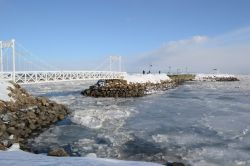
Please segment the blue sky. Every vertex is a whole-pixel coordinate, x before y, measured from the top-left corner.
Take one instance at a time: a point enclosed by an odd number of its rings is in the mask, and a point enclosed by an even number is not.
[[[26,48],[41,58],[64,69],[88,69],[95,68],[99,61],[105,57],[111,55],[122,55],[126,63],[124,68],[128,70],[136,71],[141,69],[152,63],[156,66],[172,66],[176,68],[186,66],[195,71],[200,70],[206,72],[213,66],[201,67],[197,67],[196,63],[178,63],[178,58],[174,61],[161,57],[169,57],[171,53],[161,52],[157,51],[171,42],[188,41],[196,36],[205,37],[209,43],[215,47],[227,42],[229,34],[246,29],[244,33],[230,38],[232,47],[236,45],[243,44],[247,50],[249,46],[249,33],[248,28],[250,25],[250,0],[104,0],[8,0],[0,0],[0,12],[1,16],[0,31],[0,39],[3,40],[14,38]],[[229,73],[229,66],[224,67],[219,64],[217,65]],[[250,68],[246,67],[237,71],[245,73]],[[221,39],[219,45],[210,42]],[[249,56],[249,54],[244,54],[244,58]],[[152,55],[154,58],[147,58]],[[196,58],[191,60],[196,62]],[[201,58],[197,58],[197,63]],[[239,62],[239,67],[243,63]],[[157,52],[157,55],[151,53]]]

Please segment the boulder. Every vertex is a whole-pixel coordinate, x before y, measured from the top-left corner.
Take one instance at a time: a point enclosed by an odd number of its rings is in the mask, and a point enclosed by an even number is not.
[[[7,148],[3,145],[0,143],[0,150],[6,150]]]
[[[61,120],[65,118],[66,117],[62,114],[59,114],[58,118]]]
[[[18,130],[15,129],[15,127],[11,127],[7,128],[7,131],[9,134],[18,135]]]
[[[53,150],[49,151],[48,156],[52,156],[61,157],[69,156],[67,152],[63,149],[62,148],[58,148],[56,149],[51,149]]]
[[[168,163],[165,165],[170,166],[184,166],[186,165],[180,162],[174,162],[172,163]]]
[[[36,114],[34,112],[28,111],[27,114],[28,118],[33,119],[37,118],[36,117]]]
[[[5,132],[6,130],[6,125],[4,124],[0,124],[0,132]]]
[[[39,99],[41,99],[41,103],[44,107],[45,106],[47,105],[47,101],[46,98],[42,97]]]

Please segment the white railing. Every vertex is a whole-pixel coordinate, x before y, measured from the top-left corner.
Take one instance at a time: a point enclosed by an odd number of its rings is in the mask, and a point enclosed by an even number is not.
[[[71,81],[76,80],[89,80],[110,79],[123,79],[126,73],[127,72],[123,72],[103,71],[16,71],[15,73],[15,77],[13,77],[13,72],[0,72],[0,79],[8,80],[12,80],[17,83],[22,84],[42,83],[51,82]]]

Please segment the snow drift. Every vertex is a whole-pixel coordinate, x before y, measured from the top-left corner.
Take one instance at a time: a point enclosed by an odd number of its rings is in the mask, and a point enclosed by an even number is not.
[[[161,74],[128,74],[124,76],[124,80],[127,80],[128,83],[148,83],[146,82],[155,83],[160,83],[161,81],[172,80],[166,75],[168,74],[163,73]]]
[[[34,154],[22,151],[13,151],[1,152],[0,150],[0,157],[1,165],[5,165],[18,166],[23,165],[27,166],[42,165],[51,165],[70,166],[68,165],[77,166],[118,166],[116,165],[123,166],[160,166],[160,164],[151,163],[147,162],[127,161],[116,160],[112,159],[103,159],[99,158],[83,157],[55,157],[47,156],[39,154]]]

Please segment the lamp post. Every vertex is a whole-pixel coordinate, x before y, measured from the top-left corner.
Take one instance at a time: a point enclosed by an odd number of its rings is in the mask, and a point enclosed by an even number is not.
[[[151,73],[152,65],[151,63],[149,66],[149,75]]]

